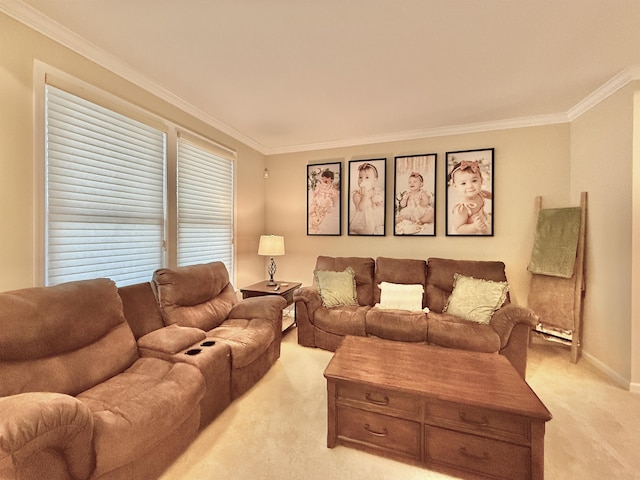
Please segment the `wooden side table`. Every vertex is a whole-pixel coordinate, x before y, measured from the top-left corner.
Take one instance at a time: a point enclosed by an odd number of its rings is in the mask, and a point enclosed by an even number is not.
[[[268,280],[263,281],[240,289],[243,299],[252,297],[270,295],[279,295],[287,301],[287,307],[293,305],[293,292],[302,285],[301,283],[284,281],[279,281],[276,286],[267,286]],[[283,332],[295,324],[295,308],[293,311],[293,315],[283,315]]]

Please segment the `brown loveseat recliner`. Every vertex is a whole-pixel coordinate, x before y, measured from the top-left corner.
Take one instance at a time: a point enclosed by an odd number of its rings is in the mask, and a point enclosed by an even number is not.
[[[163,457],[175,458],[196,436],[200,419],[200,401],[205,393],[205,382],[198,369],[185,363],[172,363],[153,358],[141,358],[133,335],[123,313],[122,305],[115,283],[107,279],[95,279],[42,288],[32,288],[0,294],[0,479],[82,479],[93,478],[116,479],[151,478],[159,475],[166,466]]]
[[[152,281],[119,288],[109,279],[99,279],[0,293],[0,480],[94,480],[145,480],[157,478],[197,435],[199,430],[219,414],[229,403],[256,383],[280,356],[282,310],[286,302],[278,296],[260,297],[238,301],[223,263],[215,262],[203,265],[157,270]]]
[[[155,271],[150,286],[155,292],[162,324],[157,321],[146,329],[134,328],[142,336],[137,340],[143,356],[155,356],[172,361],[180,361],[192,363],[202,370],[208,382],[212,377],[204,372],[210,363],[208,355],[228,357],[229,375],[224,385],[215,379],[208,390],[219,401],[223,392],[229,391],[229,402],[240,396],[250,388],[264,375],[280,356],[282,332],[282,312],[287,302],[279,296],[254,297],[238,300],[223,262],[212,263],[174,268],[163,268]],[[132,316],[127,319],[138,325],[142,320]],[[123,287],[120,292],[132,287]]]
[[[343,271],[348,267],[354,268],[358,306],[340,306],[328,308],[324,306],[317,286],[302,287],[294,292],[299,344],[335,351],[345,335],[374,336],[391,340],[424,343],[445,347],[501,354],[506,356],[524,379],[526,371],[527,353],[530,330],[537,322],[537,316],[530,309],[510,304],[508,295],[505,304],[494,313],[489,324],[476,323],[442,312],[453,289],[455,273],[470,277],[498,282],[506,282],[505,266],[503,262],[456,260],[433,258],[428,260],[410,259],[346,257],[318,256],[315,270]],[[374,307],[380,300],[380,282],[400,284],[420,284],[424,286],[423,307],[428,307],[429,312],[398,310],[385,310]]]

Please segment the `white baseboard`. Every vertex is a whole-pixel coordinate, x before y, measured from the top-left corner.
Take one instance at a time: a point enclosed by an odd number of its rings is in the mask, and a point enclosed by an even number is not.
[[[586,360],[594,366],[601,372],[611,379],[622,388],[633,393],[640,393],[640,384],[632,383],[627,379],[626,379],[595,357],[587,352],[583,350],[582,355]]]

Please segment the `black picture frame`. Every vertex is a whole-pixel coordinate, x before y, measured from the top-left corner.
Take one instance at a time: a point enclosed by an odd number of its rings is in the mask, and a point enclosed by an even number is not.
[[[366,160],[352,160],[348,161],[349,181],[348,208],[348,235],[373,236],[386,236],[386,157]]]
[[[394,157],[394,236],[436,236],[436,179],[437,153],[424,154],[398,156]]]
[[[342,236],[342,162],[326,162],[307,165],[307,236]]]
[[[446,152],[446,236],[494,236],[494,231],[494,148]],[[472,185],[477,183],[477,188]]]

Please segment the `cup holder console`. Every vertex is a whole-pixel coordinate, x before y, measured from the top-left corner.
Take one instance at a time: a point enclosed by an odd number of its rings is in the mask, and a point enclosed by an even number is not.
[[[186,355],[192,356],[200,354],[202,352],[202,348],[192,348],[184,352],[185,356]],[[199,346],[202,347],[210,347],[216,344],[216,340],[207,340],[202,342]]]

